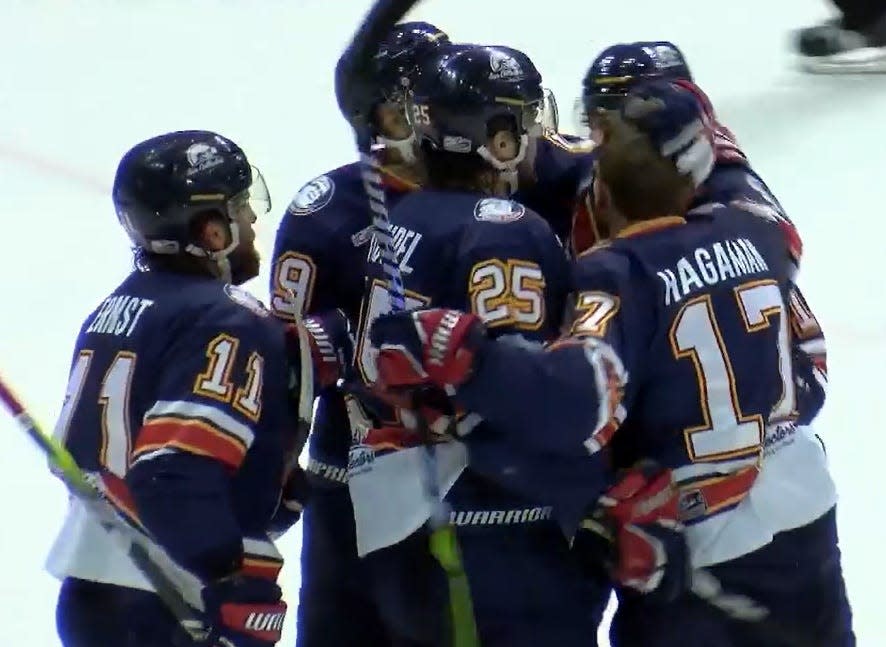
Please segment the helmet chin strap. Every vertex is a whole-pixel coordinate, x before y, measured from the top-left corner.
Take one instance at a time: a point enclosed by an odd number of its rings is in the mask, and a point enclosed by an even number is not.
[[[226,283],[231,283],[232,279],[232,272],[229,257],[234,250],[238,247],[240,242],[239,229],[235,222],[231,219],[228,224],[231,240],[230,244],[221,250],[211,251],[194,244],[189,244],[185,249],[186,252],[194,256],[208,258],[214,262],[219,271],[221,280]]]
[[[378,136],[378,141],[385,149],[392,150],[396,150],[399,154],[403,162],[410,165],[416,161],[415,147],[416,139],[414,134],[410,134],[406,139],[392,139],[382,136]]]
[[[512,159],[507,161],[503,161],[495,157],[493,153],[485,146],[482,146],[477,149],[477,154],[499,172],[499,178],[509,186],[509,196],[516,192],[518,187],[518,172],[517,167],[524,159],[527,153],[529,146],[529,134],[525,133],[520,137],[520,142],[518,154]]]

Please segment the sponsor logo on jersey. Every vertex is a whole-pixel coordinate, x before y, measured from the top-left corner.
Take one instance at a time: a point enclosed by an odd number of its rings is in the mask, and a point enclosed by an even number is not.
[[[476,510],[450,511],[450,524],[458,526],[505,525],[526,524],[550,520],[552,512],[552,506],[540,506],[531,508],[503,510]]]
[[[708,509],[707,503],[701,491],[697,490],[684,491],[680,494],[678,503],[679,515],[682,520],[687,521],[698,518],[705,515]]]
[[[257,315],[262,317],[266,317],[270,315],[270,311],[266,308],[262,302],[246,290],[237,286],[227,284],[224,288],[225,292],[230,299],[239,305],[251,311]]]
[[[793,443],[796,439],[796,425],[792,422],[787,422],[767,428],[763,446],[764,452],[764,456],[770,456],[774,454],[784,447]]]
[[[496,198],[486,198],[479,201],[476,205],[474,211],[475,220],[498,223],[506,223],[518,220],[525,214],[525,207],[521,204],[515,201]]]
[[[335,186],[334,182],[327,176],[323,175],[312,180],[301,188],[293,199],[288,208],[287,211],[293,215],[306,215],[315,212],[329,204],[334,194]]]
[[[372,471],[375,457],[375,452],[371,446],[361,444],[353,446],[349,450],[348,473],[348,478],[353,478],[354,476]]]
[[[523,71],[515,59],[509,55],[498,50],[491,50],[489,59],[491,71],[489,78],[491,80],[513,80],[524,75]]]
[[[186,171],[186,175],[189,176],[211,169],[224,163],[223,159],[216,148],[206,143],[194,143],[186,151],[186,158],[191,168]]]

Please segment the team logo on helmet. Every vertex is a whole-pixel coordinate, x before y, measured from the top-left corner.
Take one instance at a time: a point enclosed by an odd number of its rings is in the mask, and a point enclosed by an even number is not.
[[[666,45],[659,45],[649,48],[644,48],[654,61],[658,69],[665,69],[682,65],[683,63],[679,54],[674,48]]]
[[[223,159],[216,148],[206,143],[194,143],[186,151],[186,158],[191,168],[185,174],[189,176],[204,171],[220,165],[224,163]]]
[[[326,206],[331,200],[334,194],[335,188],[334,182],[327,176],[323,175],[312,180],[301,188],[291,202],[287,210],[291,215],[306,215],[316,211]]]
[[[502,224],[515,221],[521,218],[525,213],[525,207],[521,204],[515,201],[497,198],[487,198],[479,201],[476,205],[474,211],[475,220]]]
[[[523,76],[523,72],[516,60],[512,57],[505,53],[497,50],[490,51],[490,64],[491,72],[489,76],[489,80],[500,80],[513,79],[517,77]]]

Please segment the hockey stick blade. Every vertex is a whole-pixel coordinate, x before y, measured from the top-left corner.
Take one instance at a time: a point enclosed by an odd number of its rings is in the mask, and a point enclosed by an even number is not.
[[[775,643],[788,647],[814,647],[819,644],[814,638],[792,628],[787,627],[773,619],[769,609],[750,597],[724,590],[719,579],[706,569],[700,568],[692,571],[691,590],[693,594],[732,620],[747,623],[767,645]]]
[[[54,473],[65,483],[72,495],[81,500],[99,524],[120,542],[121,547],[154,588],[156,593],[174,615],[189,638],[196,644],[203,642],[207,634],[201,619],[163,569],[150,555],[152,547],[155,551],[163,551],[147,537],[121,519],[113,507],[90,481],[64,446],[43,431],[5,381],[0,376],[0,400],[23,430],[45,454]]]
[[[374,54],[378,46],[394,26],[417,4],[420,0],[376,0],[353,37],[349,47],[357,58],[364,62],[369,60]]]

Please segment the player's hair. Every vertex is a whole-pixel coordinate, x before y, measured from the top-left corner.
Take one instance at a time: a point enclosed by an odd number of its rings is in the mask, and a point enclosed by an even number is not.
[[[680,174],[672,160],[662,156],[649,138],[635,126],[623,120],[617,112],[604,112],[600,117],[599,126],[603,134],[603,140],[599,149],[598,166],[599,177],[608,187],[614,205],[626,219],[636,221],[671,215],[682,215],[688,207],[694,193],[694,187],[690,176]]]
[[[484,159],[475,153],[468,154],[437,150],[432,150],[428,145],[422,145],[422,161],[424,165],[427,178],[427,187],[432,189],[458,191],[476,191],[490,193],[494,191],[497,173]]]

